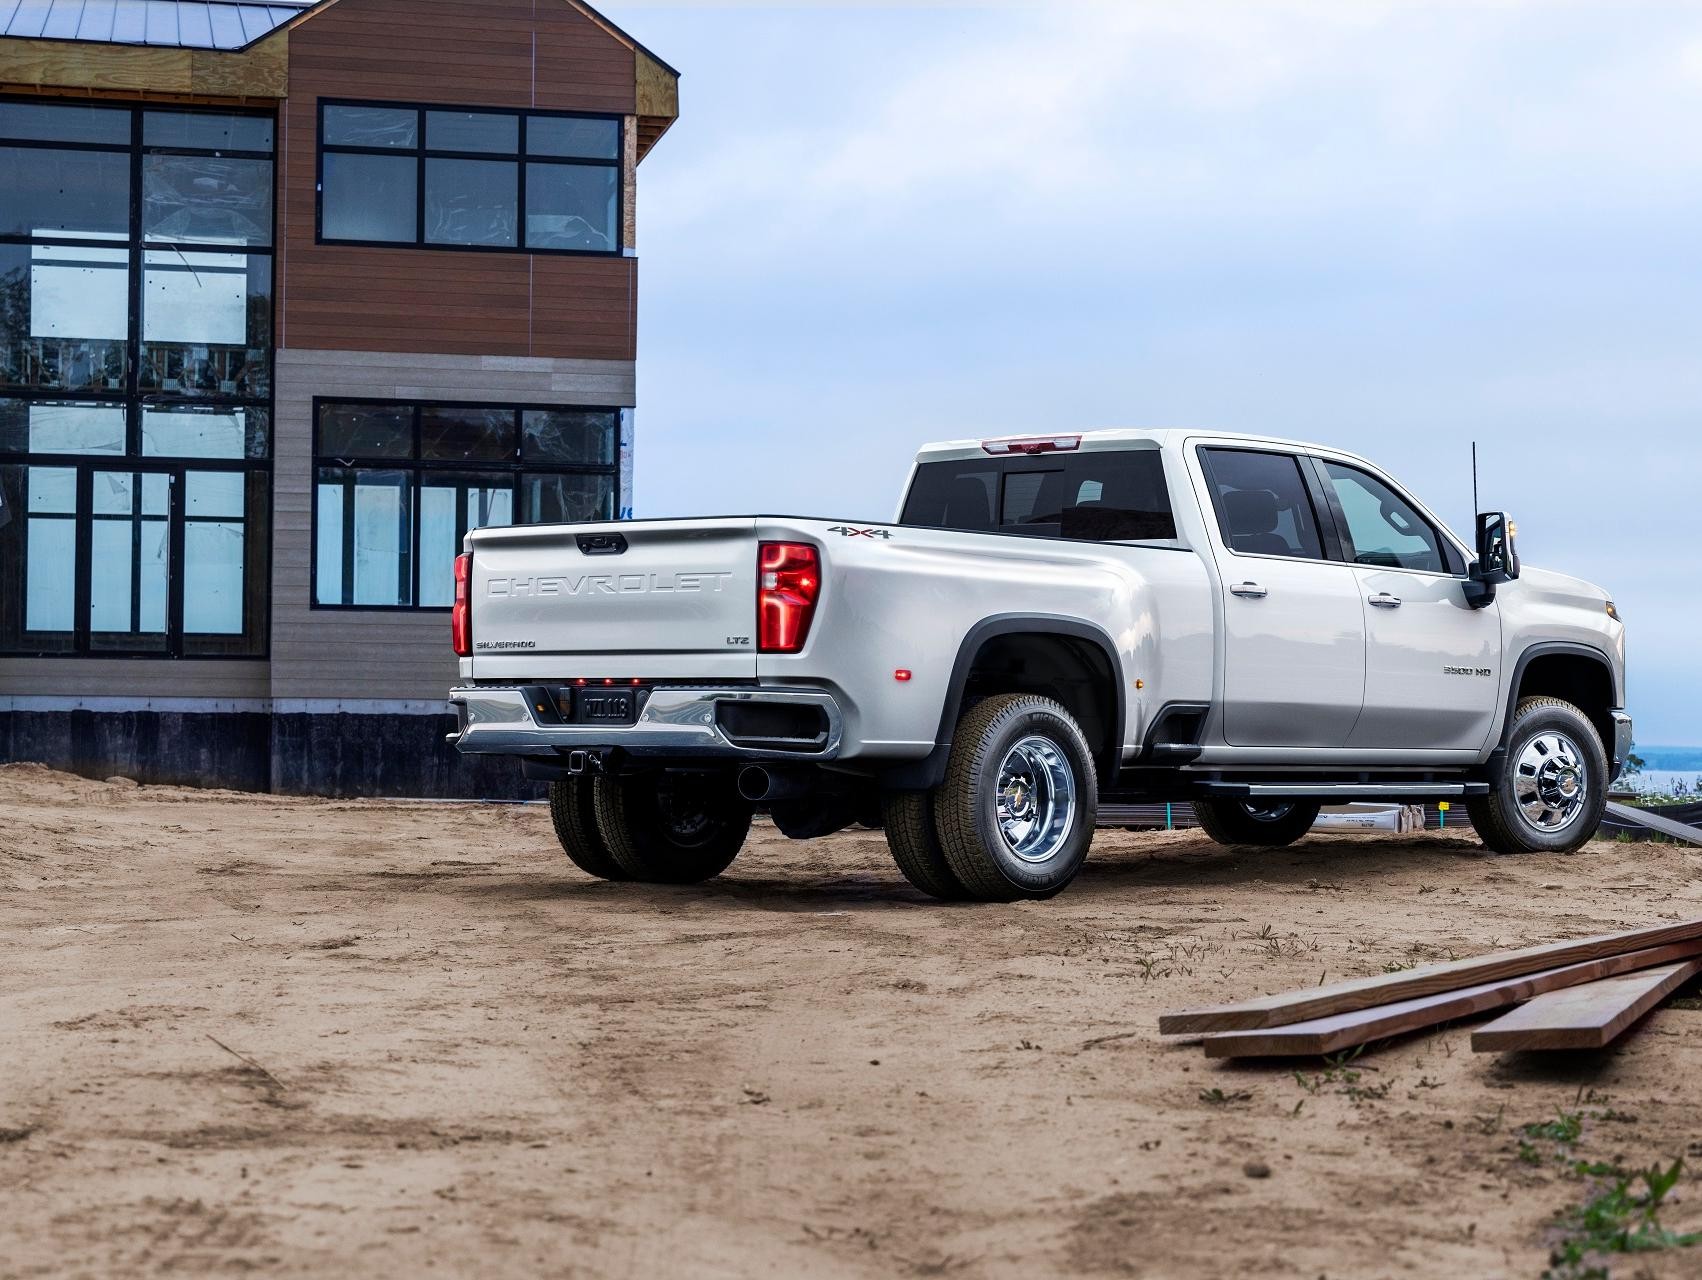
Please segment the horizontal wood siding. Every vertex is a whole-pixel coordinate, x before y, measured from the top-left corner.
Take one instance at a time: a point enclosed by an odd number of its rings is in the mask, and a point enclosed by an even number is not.
[[[290,31],[290,92],[281,125],[279,347],[364,351],[534,355],[550,357],[631,360],[635,352],[636,267],[632,259],[316,245],[317,113],[321,97],[452,105],[596,111],[632,115],[636,102],[634,50],[562,0],[341,0]]]
[[[172,698],[266,698],[269,694],[268,663],[263,660],[203,660],[70,658],[0,658],[0,696]]]
[[[271,693],[274,698],[442,699],[456,679],[457,662],[450,648],[448,612],[314,610],[311,606],[312,401],[316,397],[576,404],[625,407],[634,404],[634,368],[630,361],[559,360],[408,353],[286,350],[278,353],[274,475]]]

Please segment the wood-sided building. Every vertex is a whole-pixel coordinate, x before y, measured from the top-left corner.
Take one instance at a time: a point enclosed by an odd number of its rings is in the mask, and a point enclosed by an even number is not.
[[[156,781],[337,794],[496,794],[515,785],[462,764],[444,744],[453,555],[465,530],[481,524],[612,518],[630,514],[633,471],[637,166],[677,115],[677,73],[580,0],[0,0],[0,757]]]

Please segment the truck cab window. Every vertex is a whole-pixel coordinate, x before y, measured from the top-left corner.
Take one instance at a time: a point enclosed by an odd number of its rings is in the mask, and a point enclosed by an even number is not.
[[[1326,461],[1323,466],[1345,521],[1355,563],[1368,566],[1411,569],[1439,573],[1449,572],[1437,531],[1403,499],[1377,478],[1351,467]]]
[[[976,458],[924,463],[917,469],[900,521],[903,525],[1101,542],[1175,539],[1177,535],[1160,454],[1150,448],[994,458]]]
[[[1296,457],[1286,454],[1234,449],[1205,449],[1201,451],[1225,546],[1242,553],[1313,559],[1324,558],[1316,517]]]

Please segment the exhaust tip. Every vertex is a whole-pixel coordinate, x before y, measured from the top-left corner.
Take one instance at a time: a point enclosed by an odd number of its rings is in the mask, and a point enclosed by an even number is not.
[[[740,796],[750,802],[760,802],[768,797],[774,781],[768,770],[760,766],[748,765],[740,771],[737,778],[737,786]]]

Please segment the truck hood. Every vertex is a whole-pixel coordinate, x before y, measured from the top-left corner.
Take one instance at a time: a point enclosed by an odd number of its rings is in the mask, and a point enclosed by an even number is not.
[[[1611,598],[1604,589],[1590,582],[1546,569],[1524,566],[1518,583],[1533,599],[1560,604],[1600,605]]]

